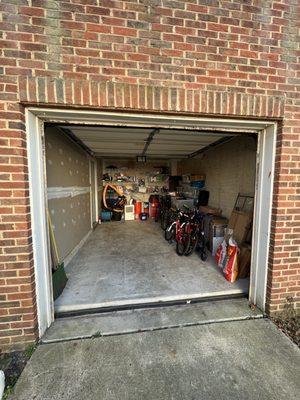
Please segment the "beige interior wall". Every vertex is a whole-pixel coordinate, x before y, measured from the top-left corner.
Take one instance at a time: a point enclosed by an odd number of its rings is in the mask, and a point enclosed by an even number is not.
[[[254,194],[255,188],[256,164],[256,138],[239,136],[229,142],[209,150],[198,158],[180,161],[179,172],[183,174],[206,174],[206,188],[210,193],[209,204],[214,207],[222,208],[224,216],[229,217],[233,208],[238,193]]]
[[[145,178],[145,176],[149,174],[154,173],[154,171],[158,170],[158,167],[169,167],[170,163],[168,160],[161,159],[155,160],[147,159],[147,163],[140,163],[133,159],[115,159],[112,158],[108,159],[104,159],[104,168],[110,165],[114,165],[119,169],[123,169],[124,173],[130,176],[136,176],[140,178]]]
[[[91,228],[90,201],[90,194],[88,191],[90,187],[89,168],[89,155],[70,139],[55,127],[46,127],[45,133],[46,166],[48,193],[61,190],[65,193],[62,195],[58,194],[56,198],[48,199],[48,205],[61,260],[64,260],[88,233]],[[69,193],[69,189],[75,190],[74,195],[65,196]]]

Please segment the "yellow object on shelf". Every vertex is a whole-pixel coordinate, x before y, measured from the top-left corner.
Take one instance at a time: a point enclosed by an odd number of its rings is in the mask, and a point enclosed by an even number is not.
[[[193,181],[205,181],[205,175],[196,174],[192,174],[190,177],[190,180]]]

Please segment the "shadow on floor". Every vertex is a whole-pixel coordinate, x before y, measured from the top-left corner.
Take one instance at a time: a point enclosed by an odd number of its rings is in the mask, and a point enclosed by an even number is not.
[[[199,255],[195,253],[188,257],[180,257],[176,254],[174,246],[164,240],[163,232],[155,222],[128,221],[122,222],[103,223],[92,233],[87,241],[66,268],[69,280],[63,293],[55,303],[55,311],[68,311],[77,309],[144,302],[150,299],[157,299],[154,301],[163,301],[174,299],[196,298],[208,296],[226,295],[242,293],[248,293],[249,279],[239,280],[232,284],[225,280],[221,271],[216,265],[214,259],[210,256],[206,262],[201,261]]]

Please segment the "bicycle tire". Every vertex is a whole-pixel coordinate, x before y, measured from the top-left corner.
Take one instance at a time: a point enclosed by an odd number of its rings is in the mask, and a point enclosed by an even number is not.
[[[161,220],[161,228],[164,230],[166,230],[170,223],[170,216],[168,212],[165,212]]]
[[[184,237],[182,241],[183,242],[177,242],[176,245],[176,251],[177,255],[182,256],[184,255],[188,248],[190,244],[190,235],[189,235],[186,233],[184,233],[183,236]]]
[[[208,256],[206,252],[207,251],[203,251],[200,253],[200,257],[203,262],[205,262],[207,260]]]
[[[160,214],[160,225],[162,229],[162,222],[164,218],[164,214],[162,211]]]
[[[161,209],[157,208],[156,211],[154,219],[156,223],[160,220],[161,216]]]
[[[197,232],[192,232],[190,235],[189,246],[184,254],[187,256],[190,256],[195,250],[198,244],[198,242],[199,238]],[[193,234],[194,236],[194,241],[193,238]]]
[[[166,217],[166,212],[164,211],[161,212],[160,225],[163,230],[165,230],[164,226],[164,222]]]
[[[176,228],[174,224],[173,226],[169,226],[165,231],[164,236],[165,236],[165,240],[170,242],[171,241],[174,239],[175,239]]]

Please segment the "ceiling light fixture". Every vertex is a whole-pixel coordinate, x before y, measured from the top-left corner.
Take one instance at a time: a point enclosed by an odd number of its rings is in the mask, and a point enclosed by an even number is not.
[[[146,156],[137,156],[136,159],[137,162],[140,163],[146,163]]]

